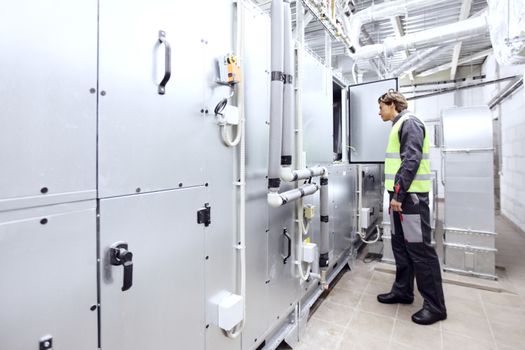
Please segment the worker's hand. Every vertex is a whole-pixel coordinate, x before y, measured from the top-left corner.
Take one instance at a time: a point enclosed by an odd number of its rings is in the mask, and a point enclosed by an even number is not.
[[[402,203],[397,201],[394,199],[392,199],[390,203],[390,206],[393,211],[403,212],[402,211]]]

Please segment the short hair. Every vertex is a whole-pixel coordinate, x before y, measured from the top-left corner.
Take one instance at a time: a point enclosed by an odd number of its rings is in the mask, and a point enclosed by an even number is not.
[[[408,103],[405,97],[399,92],[392,89],[388,90],[389,91],[378,98],[378,103],[382,102],[388,105],[394,104],[397,112],[402,112],[402,111],[407,109],[408,107]]]

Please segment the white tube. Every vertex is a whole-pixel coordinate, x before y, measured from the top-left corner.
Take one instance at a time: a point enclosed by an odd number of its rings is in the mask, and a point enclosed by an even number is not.
[[[380,20],[388,19],[397,16],[406,14],[408,11],[421,8],[423,6],[428,6],[435,5],[442,3],[450,2],[450,0],[400,0],[398,1],[384,2],[377,5],[374,4],[366,9],[351,15],[349,21],[346,25],[348,29],[347,33],[349,34],[352,45],[357,49],[360,47],[359,40],[362,25]]]
[[[239,219],[239,235],[238,240],[239,244],[236,247],[240,256],[240,294],[242,298],[243,308],[243,318],[241,322],[231,330],[226,332],[226,335],[231,338],[236,338],[241,334],[244,328],[246,317],[246,253],[245,249],[246,245],[246,227],[245,223],[246,201],[246,173],[245,169],[246,163],[246,147],[244,135],[245,135],[245,122],[244,83],[241,81],[238,86],[238,92],[237,96],[240,115],[238,135],[240,144],[239,155]],[[240,60],[241,72],[244,65],[244,8],[242,3],[236,2],[237,9],[236,50]]]
[[[294,201],[305,196],[311,195],[315,193],[319,188],[319,186],[315,184],[307,184],[307,185],[294,189],[282,193],[270,192],[268,194],[268,204],[273,207],[278,207],[290,202]]]
[[[308,179],[312,177],[321,176],[326,174],[326,168],[322,167],[314,167],[310,168],[307,168],[293,171],[284,167],[281,172],[281,178],[285,181],[290,182],[304,179]]]
[[[389,73],[389,77],[396,77],[410,70],[411,71],[415,70],[423,64],[433,59],[433,55],[439,50],[443,50],[443,47],[436,47],[421,51],[417,51],[406,59],[403,63]]]
[[[406,35],[400,38],[394,37],[389,37],[384,40],[383,44],[368,45],[360,48],[358,52],[351,57],[355,59],[368,59],[379,56],[383,53],[388,57],[401,50],[410,49],[420,49],[451,44],[470,38],[486,34],[488,29],[487,16],[485,13],[484,15],[447,25],[431,29]]]
[[[284,43],[283,18],[283,4],[282,0],[272,0],[271,11],[271,88],[270,115],[270,132],[269,155],[268,184],[269,190],[275,192],[279,190],[280,182],[280,162],[281,150],[282,128],[283,100],[283,47]]]
[[[294,49],[292,35],[292,24],[291,11],[289,2],[285,1],[284,6],[284,67],[283,71],[284,75],[283,102],[282,142],[281,161],[280,164],[285,167],[290,167],[292,164],[293,140],[294,104],[294,87],[293,82],[294,70]]]

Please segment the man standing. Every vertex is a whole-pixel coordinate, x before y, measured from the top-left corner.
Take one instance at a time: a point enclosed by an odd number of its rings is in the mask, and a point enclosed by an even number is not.
[[[408,103],[404,96],[398,92],[391,90],[378,98],[379,114],[384,121],[392,121],[393,125],[389,137],[385,162],[385,187],[390,195],[390,205],[389,210],[391,222],[392,247],[396,264],[396,277],[390,293],[377,295],[378,302],[389,304],[399,303],[408,304],[413,303],[414,275],[416,279],[418,289],[424,299],[423,308],[412,316],[412,320],[418,324],[428,325],[447,318],[442,286],[441,271],[438,258],[434,248],[431,244],[431,234],[429,200],[429,193],[431,185],[431,178],[429,154],[429,142],[424,123],[407,111]]]

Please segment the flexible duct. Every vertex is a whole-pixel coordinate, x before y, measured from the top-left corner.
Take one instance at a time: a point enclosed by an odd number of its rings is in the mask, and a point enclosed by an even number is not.
[[[356,54],[351,56],[355,59],[369,59],[384,54],[388,57],[401,50],[416,49],[420,49],[451,44],[470,38],[482,35],[486,35],[488,29],[487,16],[488,15],[484,14],[478,17],[474,17],[466,20],[416,33],[406,35],[400,38],[392,37],[386,38],[383,44],[368,45],[361,48]]]
[[[283,102],[283,64],[284,31],[283,28],[284,23],[283,12],[283,0],[272,0],[271,9],[271,90],[270,113],[270,133],[269,154],[268,187],[271,192],[278,192],[280,184],[280,162],[281,150],[282,128]]]
[[[410,70],[415,70],[420,67],[424,64],[433,59],[433,54],[440,50],[444,47],[435,47],[422,51],[417,51],[409,57],[399,66],[395,69],[390,72],[389,75],[391,77],[396,77]]]
[[[294,102],[294,87],[293,83],[294,69],[294,49],[292,35],[292,24],[291,11],[289,2],[285,1],[284,6],[284,71],[283,104],[282,140],[281,165],[285,167],[290,167],[292,163],[293,142]]]
[[[371,6],[366,9],[350,15],[350,18],[345,26],[348,30],[348,31],[352,45],[356,48],[360,48],[359,39],[362,25],[380,20],[388,19],[392,17],[406,14],[408,11],[420,9],[423,6],[433,6],[442,3],[448,2],[451,0],[399,0],[401,1],[389,2],[384,2],[380,4]]]

